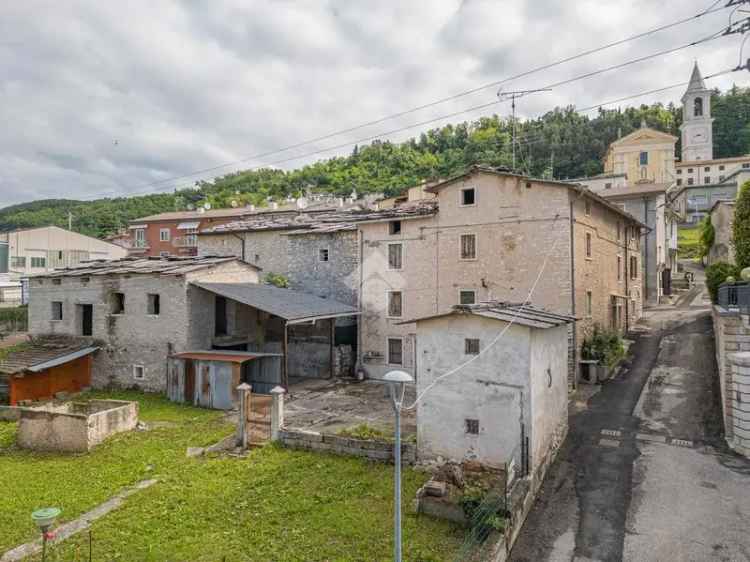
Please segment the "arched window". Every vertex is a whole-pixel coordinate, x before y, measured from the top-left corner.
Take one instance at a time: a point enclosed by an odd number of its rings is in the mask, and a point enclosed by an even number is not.
[[[695,117],[699,117],[703,116],[703,100],[700,96],[694,100],[694,115]]]

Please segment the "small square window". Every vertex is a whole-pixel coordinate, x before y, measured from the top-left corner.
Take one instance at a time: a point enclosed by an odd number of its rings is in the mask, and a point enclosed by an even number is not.
[[[710,172],[711,170],[711,168],[707,166],[708,167],[704,167],[704,172]]]
[[[114,292],[110,294],[110,314],[116,315],[119,314],[124,314],[125,310],[125,297],[124,293],[118,292]]]
[[[691,176],[691,178],[688,178],[687,183],[688,185],[692,185],[694,184],[694,180]]]
[[[476,201],[476,196],[474,188],[461,189],[461,206],[470,206],[475,205]]]
[[[676,172],[679,175],[683,174],[682,173],[682,169],[677,169]]]
[[[392,365],[403,365],[403,343],[402,339],[398,338],[388,338],[388,363]]]
[[[403,296],[401,291],[389,291],[388,294],[388,316],[393,318],[397,318],[402,316],[403,310]]]
[[[460,290],[459,295],[459,305],[471,305],[476,303],[476,292],[473,290]]]
[[[389,226],[389,234],[393,235],[400,234],[401,232],[401,222],[400,220],[396,220],[394,221],[390,221]]]
[[[147,297],[148,300],[147,305],[147,313],[150,315],[160,315],[160,294],[148,294]]]
[[[688,168],[687,171],[687,173],[692,174],[693,172],[693,168]]]
[[[403,261],[403,247],[401,243],[392,243],[388,245],[388,268],[391,270],[398,270],[402,269]]]
[[[611,182],[607,182],[606,184],[605,182],[605,189],[610,189],[612,188],[612,184]]]
[[[160,241],[164,242],[168,242],[170,239],[170,230],[167,228],[162,228],[164,229],[160,229],[159,235],[160,237]]]
[[[327,248],[320,248],[319,251],[319,261],[322,262],[328,262],[329,260],[329,249]]]
[[[725,170],[725,166],[724,165],[720,165],[719,167],[719,171],[723,171]]]
[[[480,352],[480,340],[475,338],[465,338],[465,355],[478,355]]]
[[[59,321],[63,319],[63,303],[60,301],[52,301],[52,320]]]
[[[475,435],[479,435],[479,419],[465,419],[465,430],[467,434]]]
[[[142,365],[133,365],[133,376],[134,380],[145,380],[145,367]]]
[[[460,255],[461,259],[466,260],[472,260],[476,259],[477,255],[476,248],[476,235],[472,234],[464,234],[460,236]]]

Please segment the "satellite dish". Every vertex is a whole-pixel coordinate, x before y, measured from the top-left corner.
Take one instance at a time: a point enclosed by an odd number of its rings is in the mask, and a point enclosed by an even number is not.
[[[209,202],[205,202],[207,203],[204,203],[203,208],[206,210],[210,210],[211,208],[211,204]]]
[[[233,208],[237,208],[239,205],[237,201],[236,200],[232,200],[231,203],[231,207]]]

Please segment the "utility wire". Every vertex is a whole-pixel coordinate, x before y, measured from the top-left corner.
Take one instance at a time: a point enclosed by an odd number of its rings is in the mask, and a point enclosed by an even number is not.
[[[696,20],[710,14],[723,10],[729,6],[715,7],[722,0],[719,0],[703,11],[688,17],[585,51],[523,72],[506,78],[488,83],[418,106],[382,117],[357,125],[280,148],[256,154],[233,161],[160,180],[146,184],[138,188],[134,193],[139,193],[146,189],[166,183],[218,170],[227,167],[259,159],[298,148],[375,125],[451,101],[531,75],[599,52],[643,38]]]

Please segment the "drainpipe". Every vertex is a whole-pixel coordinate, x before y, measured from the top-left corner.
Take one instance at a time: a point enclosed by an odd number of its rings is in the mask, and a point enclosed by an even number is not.
[[[629,236],[627,231],[626,231],[623,238],[624,242],[624,264],[623,273],[625,277],[625,293],[626,297],[625,302],[625,318],[626,322],[625,329],[625,333],[629,332],[630,324],[630,305],[629,284],[630,268],[628,248],[628,244]]]
[[[644,269],[645,291],[647,301],[650,296],[648,285],[649,270],[648,259],[648,247],[649,239],[648,241],[649,232],[646,232],[644,239]],[[643,200],[644,204],[644,224],[648,225],[648,200],[644,196]],[[658,289],[657,294],[658,296]],[[658,305],[658,298],[657,303]]]
[[[575,274],[575,255],[574,246],[575,242],[574,235],[574,201],[571,197],[570,204],[569,220],[570,228],[570,255],[571,295],[571,316],[576,317],[576,297]],[[573,367],[574,371],[573,384],[573,388],[577,389],[577,325],[574,320],[572,331],[573,358],[574,362]]]
[[[359,285],[357,293],[357,308],[360,313],[357,317],[357,358],[355,366],[355,378],[359,378],[358,374],[360,370],[364,372],[362,357],[362,329],[363,319],[362,298],[364,281],[363,266],[363,231],[358,227],[358,253]]]

